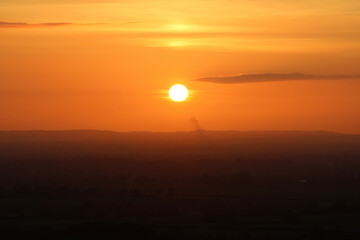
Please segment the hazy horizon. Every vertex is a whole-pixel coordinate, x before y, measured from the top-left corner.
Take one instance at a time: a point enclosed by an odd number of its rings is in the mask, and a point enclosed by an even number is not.
[[[203,132],[226,132],[249,133],[304,133],[332,133],[337,134],[356,135],[360,135],[360,133],[350,133],[334,131],[324,130],[320,129],[316,130],[290,130],[292,129],[282,130],[273,129],[265,130],[223,130],[201,129],[194,129],[174,131],[145,131],[140,130],[126,131],[119,131],[108,129],[84,129],[78,128],[80,129],[0,129],[0,132],[84,132],[88,131],[99,132],[122,133],[189,133],[202,131]]]

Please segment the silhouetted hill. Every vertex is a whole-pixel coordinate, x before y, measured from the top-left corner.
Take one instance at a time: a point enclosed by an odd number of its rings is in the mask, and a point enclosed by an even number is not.
[[[303,154],[330,153],[337,154],[342,153],[359,154],[360,148],[360,135],[351,135],[320,131],[315,132],[289,131],[256,132],[218,131],[203,131],[158,133],[148,132],[130,132],[124,133],[109,131],[80,130],[72,131],[0,131],[0,156],[12,154],[18,155],[37,154],[59,154],[81,155],[104,154],[115,157],[140,154],[146,159],[154,155],[162,155],[167,156],[177,154],[192,154],[193,157],[200,153],[204,156],[226,158],[232,158],[247,154],[260,156],[264,153],[269,154]],[[276,155],[267,155],[267,157],[276,157]]]
[[[356,172],[357,167],[360,163],[360,136],[319,131],[319,132],[276,131],[270,132],[245,132],[229,131],[225,132],[207,131],[179,132],[164,133],[138,132],[121,133],[108,131],[78,130],[80,131],[6,131],[0,132],[0,161],[6,165],[18,163],[18,167],[23,167],[27,164],[41,162],[39,169],[45,172],[57,164],[64,166],[65,171],[100,172],[105,175],[109,172],[154,175],[177,175],[226,174],[244,171],[253,173],[274,174],[283,173],[289,174],[300,169],[308,163],[312,166],[303,172],[311,172],[315,169],[327,169],[331,171],[336,171],[336,166],[346,167],[346,169]],[[28,170],[32,169],[31,165]]]
[[[324,131],[242,131],[209,131],[201,130],[186,132],[121,132],[97,130],[51,130],[47,131],[39,130],[35,130],[31,131],[0,131],[0,142],[21,141],[98,141],[121,140],[150,140],[175,139],[198,138],[199,135],[211,138],[226,138],[230,139],[239,138],[270,138],[287,137],[292,138],[311,137],[324,137],[335,136],[339,139],[341,138],[345,139],[360,138],[360,135],[353,135]]]

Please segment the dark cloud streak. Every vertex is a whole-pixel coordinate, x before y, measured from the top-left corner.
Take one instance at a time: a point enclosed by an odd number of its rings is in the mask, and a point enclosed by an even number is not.
[[[360,75],[311,75],[299,73],[280,74],[274,73],[265,73],[261,74],[247,74],[234,76],[222,77],[211,77],[199,78],[192,81],[211,82],[211,83],[230,84],[249,83],[268,82],[285,81],[308,80],[335,80],[356,79],[360,79]]]
[[[73,23],[43,23],[33,24],[17,22],[0,22],[0,28],[26,28],[43,27],[52,27],[61,26],[70,25]]]
[[[38,23],[34,23],[14,22],[1,22],[0,20],[0,28],[32,28],[49,27],[66,26],[70,25],[83,26],[105,25],[110,25],[112,24],[106,23],[78,23],[62,22],[58,22]],[[128,22],[113,23],[112,25],[121,25],[136,24],[140,23],[142,22],[130,21]]]

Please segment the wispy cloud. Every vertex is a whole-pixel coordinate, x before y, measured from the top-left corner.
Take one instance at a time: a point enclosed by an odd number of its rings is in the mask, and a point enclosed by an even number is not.
[[[69,25],[82,26],[91,26],[102,25],[106,25],[109,27],[117,27],[123,25],[138,24],[142,22],[136,21],[132,21],[113,23],[100,22],[98,23],[81,23],[61,22],[55,22],[39,23],[35,23],[15,22],[1,22],[0,20],[0,28],[31,28],[50,27],[65,26]]]
[[[279,74],[275,73],[264,73],[260,74],[245,74],[233,76],[219,77],[209,77],[199,78],[192,81],[198,81],[215,83],[226,84],[251,83],[258,82],[268,82],[283,81],[306,80],[332,80],[355,79],[360,79],[360,75],[312,75],[300,73]]]
[[[39,23],[35,24],[16,22],[0,22],[0,28],[26,28],[43,27],[54,27],[59,26],[70,25],[73,23],[62,23],[58,22],[52,23]]]

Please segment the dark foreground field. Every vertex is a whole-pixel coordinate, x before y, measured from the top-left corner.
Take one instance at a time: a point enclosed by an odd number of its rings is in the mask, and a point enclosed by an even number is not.
[[[171,133],[121,133],[97,131],[34,131],[30,132],[0,132],[0,234],[5,239],[131,239],[135,238],[158,239],[360,239],[360,136],[321,132],[208,132],[204,131]]]

